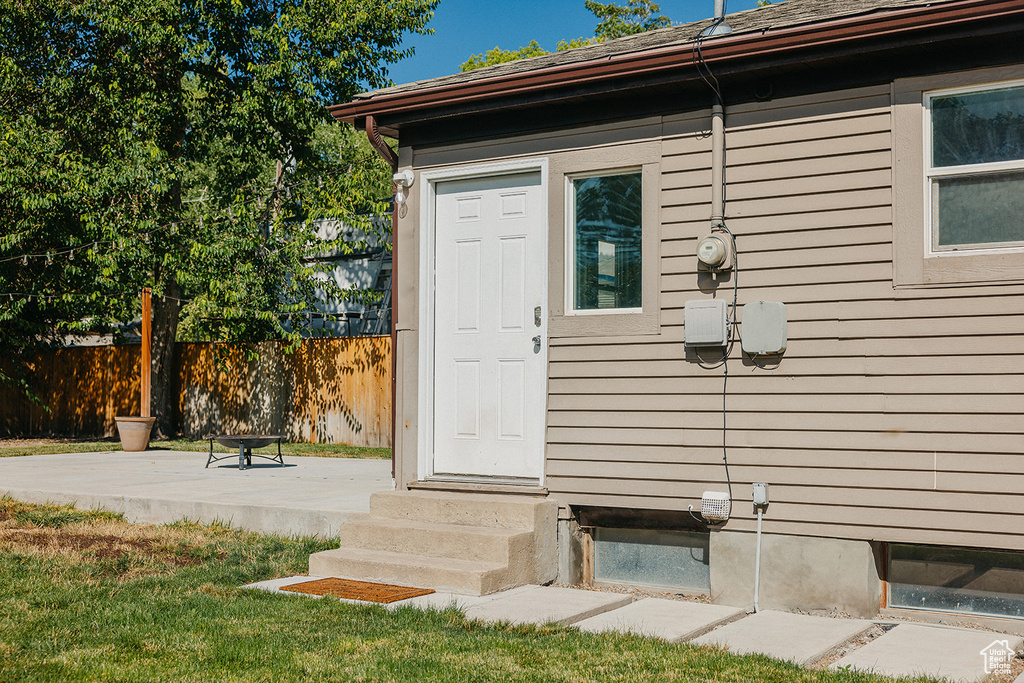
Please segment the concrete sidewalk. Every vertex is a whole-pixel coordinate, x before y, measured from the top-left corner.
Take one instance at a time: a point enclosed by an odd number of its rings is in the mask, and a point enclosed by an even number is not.
[[[491,623],[495,622],[573,625],[587,632],[620,631],[671,641],[721,647],[737,654],[760,654],[805,665],[822,667],[843,647],[846,654],[830,665],[833,670],[847,668],[891,676],[924,675],[951,681],[979,683],[988,679],[986,669],[998,664],[984,654],[1010,654],[1022,646],[1021,637],[971,629],[903,623],[876,637],[860,638],[868,629],[881,630],[872,620],[833,618],[769,611],[748,615],[741,609],[685,601],[647,598],[634,602],[630,595],[559,587],[524,586],[507,591],[478,597],[439,593],[388,604],[388,610],[404,606],[439,609],[454,607],[463,611],[468,618]],[[248,584],[247,588],[297,595],[281,591],[281,587],[318,578],[310,576],[297,576]]]
[[[124,514],[129,521],[144,523],[165,523],[186,519],[204,522],[218,521],[249,530],[288,535],[319,535],[327,538],[337,536],[339,525],[352,515],[368,512],[371,493],[392,489],[390,461],[339,458],[285,457],[285,466],[254,458],[252,467],[239,471],[236,459],[227,459],[204,468],[207,457],[205,452],[149,451],[139,453],[111,452],[27,456],[0,458],[0,493],[25,502],[75,504],[80,508],[102,508]]]

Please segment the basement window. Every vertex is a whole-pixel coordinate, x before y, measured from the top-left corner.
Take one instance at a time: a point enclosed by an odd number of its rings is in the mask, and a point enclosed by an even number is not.
[[[890,544],[888,565],[889,607],[993,617],[1024,619],[1024,553],[1003,551]]]
[[[709,534],[705,532],[644,529],[628,529],[597,527],[594,531],[594,581],[604,583],[629,584],[680,589],[686,591],[705,593],[710,592],[709,547]]]

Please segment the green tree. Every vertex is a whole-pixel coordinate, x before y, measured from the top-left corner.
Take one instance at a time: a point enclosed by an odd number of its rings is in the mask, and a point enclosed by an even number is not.
[[[296,337],[318,287],[335,296],[347,295],[320,278],[316,257],[354,247],[322,231],[325,218],[367,228],[387,188],[388,169],[330,120],[326,104],[348,100],[362,89],[388,86],[386,67],[411,53],[399,46],[405,32],[424,32],[437,0],[43,0],[0,0],[0,294],[0,343],[10,364],[0,371],[5,382],[25,385],[16,359],[19,353],[41,343],[61,343],[67,334],[100,329],[138,314],[137,294],[144,285],[154,288],[153,407],[162,433],[170,429],[173,346],[182,316],[187,332],[223,341]]]
[[[585,0],[585,7],[599,18],[599,22],[596,29],[595,36],[602,40],[607,40],[635,34],[666,27],[671,25],[670,19],[659,15],[660,6],[649,0],[628,0],[626,6],[620,6],[613,3],[605,4],[599,3],[592,0]]]
[[[649,0],[629,0],[624,7],[613,3],[604,4],[586,0],[585,5],[599,20],[594,36],[589,38],[582,37],[570,40],[563,40],[558,43],[555,51],[561,51],[598,43],[611,39],[664,27],[671,25],[670,19],[656,14],[660,11],[659,6]],[[497,46],[493,49],[481,54],[472,55],[468,60],[460,65],[460,71],[466,72],[485,67],[532,57],[549,54],[537,41],[532,41],[527,45],[514,50],[506,50]]]
[[[514,50],[505,50],[497,46],[493,49],[481,54],[473,55],[465,62],[460,65],[460,71],[465,72],[485,67],[532,57],[548,54],[548,50],[543,49],[535,39],[527,45]]]

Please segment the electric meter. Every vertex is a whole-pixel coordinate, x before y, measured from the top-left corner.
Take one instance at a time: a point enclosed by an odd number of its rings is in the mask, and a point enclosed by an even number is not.
[[[700,241],[697,248],[697,257],[701,264],[714,271],[729,269],[732,265],[732,256],[729,242],[726,238],[715,235],[709,235]]]

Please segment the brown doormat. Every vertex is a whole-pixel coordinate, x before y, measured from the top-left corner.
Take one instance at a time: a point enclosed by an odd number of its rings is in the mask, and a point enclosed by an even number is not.
[[[386,604],[402,600],[434,593],[434,589],[422,589],[395,585],[335,578],[326,578],[282,586],[280,590],[314,595],[327,596]]]

